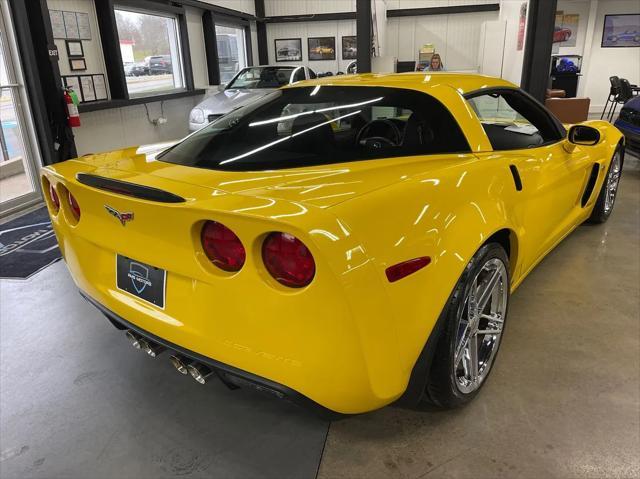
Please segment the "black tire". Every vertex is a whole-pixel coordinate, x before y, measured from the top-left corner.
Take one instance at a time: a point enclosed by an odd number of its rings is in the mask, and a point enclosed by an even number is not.
[[[606,199],[608,183],[609,178],[612,173],[612,168],[614,165],[614,159],[617,154],[620,162],[619,167],[618,186],[616,186],[616,193],[619,186],[619,180],[622,173],[623,156],[624,152],[622,147],[618,146],[615,151],[611,161],[610,161],[606,176],[601,187],[599,194],[591,214],[592,215],[585,221],[590,224],[600,224],[606,222],[612,212],[615,205],[615,196],[609,209],[606,208]]]
[[[424,398],[427,402],[442,408],[453,408],[463,406],[469,402],[477,395],[484,385],[494,365],[501,341],[499,341],[488,371],[479,386],[473,392],[463,393],[456,384],[456,375],[454,371],[455,353],[459,326],[465,307],[465,300],[469,293],[472,283],[487,262],[493,259],[498,259],[503,263],[506,269],[506,279],[507,301],[502,326],[503,336],[508,310],[510,286],[509,259],[503,247],[497,243],[490,243],[481,247],[468,264],[460,278],[448,303],[443,310],[444,327],[437,345],[430,371]]]

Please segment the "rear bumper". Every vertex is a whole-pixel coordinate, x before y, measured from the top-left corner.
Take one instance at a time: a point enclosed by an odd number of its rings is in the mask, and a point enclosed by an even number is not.
[[[332,420],[343,418],[349,416],[331,410],[319,404],[300,393],[286,386],[235,367],[207,357],[177,345],[140,328],[107,308],[89,296],[81,290],[78,290],[81,296],[105,315],[114,326],[119,329],[129,329],[150,340],[165,347],[169,350],[193,360],[207,365],[219,375],[224,375],[233,383],[238,383],[237,378],[243,383],[259,391],[291,402],[315,413],[323,419]]]

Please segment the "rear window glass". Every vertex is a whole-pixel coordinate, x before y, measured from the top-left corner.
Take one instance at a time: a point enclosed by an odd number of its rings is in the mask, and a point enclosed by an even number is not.
[[[469,146],[457,123],[445,107],[431,96],[417,91],[393,88],[317,86],[278,90],[255,102],[231,112],[191,135],[158,157],[160,161],[209,169],[243,171],[287,168],[426,154],[469,152]]]

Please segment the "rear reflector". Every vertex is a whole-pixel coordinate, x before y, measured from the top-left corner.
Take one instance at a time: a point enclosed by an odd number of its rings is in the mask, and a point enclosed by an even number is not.
[[[81,213],[79,205],[77,201],[73,195],[69,191],[68,193],[68,197],[69,205],[76,219],[77,220],[81,219],[80,218]]]
[[[262,252],[263,261],[270,274],[280,283],[286,286],[296,288],[307,286],[313,280],[315,273],[315,263],[312,255],[308,248],[297,238],[289,234],[278,232],[270,233],[263,243]]]
[[[386,269],[386,275],[389,282],[395,282],[427,266],[431,261],[431,257],[421,257],[412,259],[392,266]]]
[[[57,213],[60,207],[60,201],[57,193],[53,185],[49,183],[49,194],[54,207],[54,209]]]
[[[242,243],[235,233],[225,226],[220,223],[213,221],[206,221],[201,232],[201,242],[206,255],[213,264],[225,271],[232,272],[236,272],[240,270],[244,264],[246,257],[245,249]]]

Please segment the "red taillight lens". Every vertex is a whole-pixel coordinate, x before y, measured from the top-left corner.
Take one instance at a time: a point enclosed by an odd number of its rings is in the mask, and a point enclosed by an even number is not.
[[[277,281],[286,286],[299,288],[308,285],[314,277],[315,273],[315,264],[313,256],[307,247],[298,239],[290,234],[275,232],[270,234],[263,243],[262,252],[263,261],[268,271]]]
[[[81,219],[80,218],[81,213],[79,205],[77,201],[73,195],[69,191],[68,193],[68,197],[69,205],[76,219],[77,220]]]
[[[431,261],[431,257],[419,257],[392,266],[386,269],[386,275],[389,282],[395,282],[427,266]]]
[[[55,211],[58,211],[60,207],[60,201],[57,193],[53,185],[51,183],[49,186],[49,194],[52,202],[54,206]]]
[[[232,272],[236,272],[240,270],[244,264],[246,257],[245,249],[242,243],[235,233],[225,226],[220,223],[213,221],[207,221],[204,225],[201,234],[201,240],[204,251],[212,263],[225,271]]]

